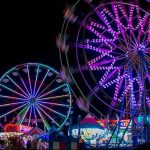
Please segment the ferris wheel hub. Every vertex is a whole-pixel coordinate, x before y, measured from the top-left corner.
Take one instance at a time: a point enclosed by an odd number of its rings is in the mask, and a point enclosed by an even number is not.
[[[138,51],[144,51],[146,47],[145,46],[144,44],[140,44],[137,48]]]
[[[36,98],[32,98],[28,101],[30,101],[30,105],[34,105],[36,101]]]
[[[146,48],[144,44],[142,44],[144,43],[140,44],[134,49],[128,50],[128,52],[126,54],[126,59],[127,57],[130,61],[131,62],[135,64],[138,63],[140,64],[140,60],[141,56],[145,50]]]

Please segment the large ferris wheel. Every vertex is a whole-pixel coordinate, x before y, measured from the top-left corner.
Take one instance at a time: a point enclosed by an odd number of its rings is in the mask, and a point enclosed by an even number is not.
[[[117,112],[123,112],[127,114],[142,114],[149,111],[150,93],[150,16],[149,12],[144,10],[138,5],[132,3],[118,2],[99,3],[98,1],[86,1],[79,1],[72,7],[68,7],[65,12],[65,19],[60,36],[61,41],[60,50],[61,50],[60,54],[61,62],[66,65],[71,77],[80,93],[90,104],[93,108],[97,109],[104,104],[108,109],[109,114],[113,109]],[[76,55],[76,60],[72,60],[72,55]],[[83,79],[82,86],[79,80]]]
[[[80,108],[98,118],[103,117],[107,120],[108,124],[107,128],[109,131],[109,127],[110,120],[115,118],[117,122],[106,144],[107,147],[114,145],[114,147],[119,147],[123,141],[124,137],[131,134],[133,139],[135,134],[141,134],[141,139],[148,141],[150,118],[150,41],[150,6],[147,2],[147,10],[145,4],[145,9],[140,7],[139,1],[117,1],[109,0],[111,1],[85,0],[83,1],[79,0],[73,5],[67,6],[64,12],[64,21],[61,32],[57,40],[57,44],[59,48],[61,64],[63,69],[65,70],[70,82],[74,84],[72,92],[77,99],[77,103]],[[125,118],[128,122],[121,135],[121,120]],[[140,124],[139,118],[142,118],[142,124]],[[72,56],[76,58],[74,60]]]
[[[48,131],[54,125],[58,130],[62,127],[68,118],[69,114],[70,114],[72,98],[69,86],[65,81],[61,74],[51,67],[43,64],[35,63],[25,63],[27,64],[22,64],[14,67],[7,71],[0,79],[0,119],[7,117],[10,122],[8,123],[24,124],[28,126],[33,126],[33,124],[42,128],[46,127]]]

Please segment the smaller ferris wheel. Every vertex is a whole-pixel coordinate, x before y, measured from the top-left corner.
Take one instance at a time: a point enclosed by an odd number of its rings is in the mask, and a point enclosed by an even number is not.
[[[46,127],[48,131],[54,125],[58,130],[64,125],[69,116],[71,109],[72,103],[71,105],[72,99],[71,94],[69,86],[65,81],[62,75],[53,68],[43,64],[35,63],[26,63],[14,67],[7,71],[0,79],[0,119],[8,117],[7,118],[8,121],[9,119],[9,123],[24,124],[30,126],[37,125],[41,128]]]

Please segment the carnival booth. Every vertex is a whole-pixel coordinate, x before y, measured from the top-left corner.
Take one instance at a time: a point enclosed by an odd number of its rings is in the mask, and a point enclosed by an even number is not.
[[[24,141],[27,148],[27,145],[31,145],[29,147],[33,149],[38,149],[38,148],[43,146],[43,142],[42,144],[41,141],[36,140],[42,135],[45,134],[43,130],[42,130],[37,126],[36,126],[31,129],[31,130],[27,132],[22,135],[24,137]]]
[[[0,139],[6,140],[7,138],[15,136],[19,136],[23,134],[24,133],[20,132],[20,126],[15,124],[6,124],[4,128],[4,132],[0,132]]]
[[[27,132],[22,135],[23,136],[29,136],[35,139],[44,134],[44,131],[40,129],[40,128],[36,126],[36,127],[33,128]]]
[[[14,124],[8,123],[10,124],[6,124],[4,128],[4,132],[0,132],[0,137],[1,143],[5,150],[6,149],[23,149],[25,146],[24,142],[22,138],[22,134],[24,133],[23,127],[24,129],[25,126]],[[27,131],[27,128],[26,129]]]
[[[79,136],[80,133],[81,138],[86,142],[90,142],[90,144],[96,145],[97,140],[103,136],[104,134],[104,127],[103,127],[99,124],[97,122],[89,113],[81,122],[80,125],[76,125],[72,127],[72,135],[75,139],[76,138]]]

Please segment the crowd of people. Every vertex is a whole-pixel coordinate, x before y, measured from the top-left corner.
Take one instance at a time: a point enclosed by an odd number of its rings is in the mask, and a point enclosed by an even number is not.
[[[44,147],[44,143],[40,140],[37,141],[37,140],[30,137],[23,137],[15,135],[16,136],[12,136],[3,138],[0,139],[0,148],[3,149],[7,150],[14,149],[19,149],[23,150],[34,149],[40,150],[47,149]]]

